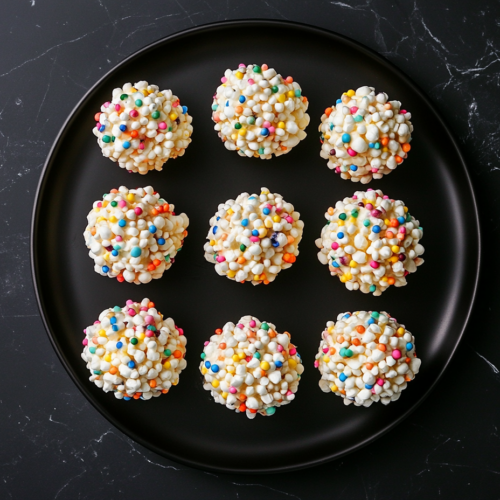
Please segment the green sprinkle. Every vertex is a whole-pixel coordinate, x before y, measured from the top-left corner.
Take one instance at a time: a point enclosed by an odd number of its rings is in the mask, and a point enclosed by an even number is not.
[[[131,342],[132,345],[134,345],[138,344],[138,339],[136,338],[132,338],[130,342]]]

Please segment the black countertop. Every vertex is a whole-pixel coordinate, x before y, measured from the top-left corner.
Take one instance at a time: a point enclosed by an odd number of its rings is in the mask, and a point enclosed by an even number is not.
[[[251,2],[220,0],[115,1],[111,0],[18,0],[3,4],[0,22],[0,190],[2,207],[0,219],[0,329],[3,346],[0,367],[0,420],[2,427],[0,454],[0,498],[60,499],[162,497],[177,499],[268,499],[343,499],[500,498],[500,404],[500,337],[494,314],[500,294],[495,285],[500,269],[490,267],[490,256],[500,243],[499,222],[493,209],[500,196],[500,164],[496,147],[500,147],[499,104],[493,93],[500,83],[500,3],[486,0],[433,2],[341,1],[314,1],[258,0]],[[483,236],[483,274],[474,310],[462,342],[445,375],[424,403],[404,422],[381,439],[347,457],[313,469],[286,474],[252,476],[205,473],[168,461],[137,445],[113,427],[83,398],[61,365],[44,332],[32,286],[29,259],[29,239],[32,203],[43,163],[64,120],[87,90],[118,62],[145,45],[174,32],[208,22],[253,17],[304,22],[344,34],[372,48],[401,68],[425,91],[455,133],[467,162],[479,205]],[[443,224],[454,214],[439,214]]]

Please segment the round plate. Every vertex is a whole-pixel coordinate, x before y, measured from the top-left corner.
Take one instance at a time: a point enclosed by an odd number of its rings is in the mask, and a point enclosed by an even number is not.
[[[318,464],[360,448],[392,428],[414,409],[440,377],[457,347],[472,307],[479,268],[479,222],[473,193],[462,156],[451,134],[422,92],[403,74],[383,58],[347,38],[313,27],[282,22],[257,20],[221,23],[195,28],[158,41],[123,61],[89,91],[64,125],[46,162],[36,199],[32,229],[32,264],[39,306],[52,343],[66,369],[85,396],[110,422],[136,441],[166,457],[196,467],[220,471],[257,472],[285,471]],[[412,112],[415,131],[410,156],[394,173],[368,185],[405,202],[424,228],[425,263],[403,288],[390,287],[380,298],[349,291],[318,262],[314,240],[320,235],[326,209],[363,186],[342,179],[321,160],[318,127],[322,112],[346,90],[368,84],[400,101]],[[186,330],[188,366],[170,394],[148,401],[121,401],[93,386],[81,357],[83,329],[94,321],[103,309],[146,297],[154,301],[160,311]],[[279,331],[290,331],[306,366],[296,399],[269,419],[258,416],[252,421],[214,402],[203,388],[198,366],[203,345],[216,329],[247,314],[275,323]],[[345,406],[341,398],[322,392],[318,386],[320,376],[313,364],[324,325],[343,311],[386,310],[415,334],[418,356],[423,360],[421,372],[403,393],[400,400],[387,406],[375,404],[369,408]],[[152,185],[165,199],[190,216],[189,236],[173,267],[160,279],[139,287],[96,275],[82,236],[92,203],[120,184],[129,187]],[[225,149],[210,121],[212,97],[226,68],[235,68],[240,63],[268,64],[284,76],[293,75],[310,101],[308,137],[288,154],[266,161],[241,157]],[[203,249],[209,221],[220,203],[243,192],[258,193],[263,186],[292,202],[306,223],[297,263],[268,286],[237,283],[217,275],[213,265],[205,261]],[[183,157],[165,163],[163,171],[132,175],[102,156],[92,132],[93,117],[117,86],[144,79],[175,92],[194,118],[193,141]]]

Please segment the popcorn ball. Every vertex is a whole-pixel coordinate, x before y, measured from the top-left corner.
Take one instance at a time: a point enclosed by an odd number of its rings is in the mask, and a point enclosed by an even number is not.
[[[94,270],[101,275],[136,284],[146,283],[162,277],[163,273],[171,267],[177,254],[182,248],[189,224],[189,220],[185,213],[175,216],[173,204],[169,204],[150,186],[144,188],[130,189],[122,186],[118,189],[113,189],[107,194],[103,195],[103,200],[94,202],[93,208],[87,216],[88,224],[84,233],[85,242],[90,256],[95,262]]]
[[[403,201],[390,199],[380,190],[369,189],[365,191],[357,191],[352,198],[347,197],[336,203],[335,208],[330,207],[325,215],[327,222],[315,244],[320,248],[318,255],[319,262],[328,266],[332,276],[337,275],[349,290],[358,290],[378,296],[392,285],[399,287],[407,285],[406,276],[410,273],[414,273],[424,261],[420,256],[424,253],[424,248],[419,242],[423,235],[423,230],[418,221],[409,212]]]
[[[145,81],[140,81],[133,86],[128,82],[121,88],[114,89],[111,102],[105,102],[101,107],[101,112],[95,114],[96,126],[93,130],[103,154],[130,172],[146,174],[151,170],[161,171],[163,165],[168,159],[182,156],[191,141],[192,127],[192,118],[187,112],[187,106],[180,106],[180,99],[169,90],[160,91],[158,86],[149,84]]]
[[[302,140],[306,137],[305,129],[309,123],[310,119],[307,113],[308,101],[302,94],[301,86],[290,77],[284,78],[265,64],[261,66],[251,64],[247,66],[240,64],[237,70],[227,69],[215,94],[212,106],[212,118],[215,123],[215,129],[229,151],[237,150],[240,156],[257,157],[263,159],[271,159],[273,155],[278,156],[287,153]]]
[[[379,179],[388,174],[403,162],[411,148],[410,143],[413,130],[410,113],[402,109],[400,101],[389,101],[386,93],[375,94],[374,87],[362,86],[355,91],[350,89],[337,100],[335,106],[327,108],[322,116],[320,125],[321,157],[328,160],[328,167],[335,170],[344,179],[350,179],[355,182],[368,183],[374,178]]]
[[[253,419],[257,413],[266,416],[274,415],[277,407],[290,403],[295,397],[304,367],[296,348],[290,341],[290,334],[286,332],[281,334],[277,333],[275,325],[268,322],[261,322],[253,316],[243,316],[236,325],[231,322],[226,323],[222,329],[217,329],[205,346],[201,356],[200,370],[204,378],[204,389],[210,391],[215,401],[238,413],[245,413],[248,418]]]
[[[153,302],[146,298],[139,303],[128,299],[124,308],[117,306],[104,310],[99,316],[99,320],[84,330],[85,336],[83,343],[84,347],[82,356],[91,374],[89,380],[105,392],[112,391],[117,399],[140,399],[147,400],[167,393],[172,385],[178,385],[180,372],[186,367],[185,355],[187,342],[182,329],[177,327],[172,318],[164,319],[162,314],[158,312]]]
[[[215,269],[218,274],[239,282],[251,281],[253,285],[268,284],[273,281],[281,270],[291,267],[299,253],[298,245],[302,237],[304,223],[300,220],[300,213],[294,210],[293,204],[288,203],[277,193],[273,194],[266,188],[261,188],[261,195],[242,193],[235,199],[219,205],[216,213],[210,220],[210,227],[207,237],[208,241],[204,247],[206,260],[215,264]]]
[[[338,315],[337,322],[329,321],[324,330],[314,365],[321,372],[320,388],[325,392],[332,392],[344,399],[344,404],[369,407],[372,403],[380,401],[385,405],[400,398],[401,393],[418,372],[422,361],[416,356],[414,336],[386,312],[372,312],[358,311],[353,313],[343,313]]]

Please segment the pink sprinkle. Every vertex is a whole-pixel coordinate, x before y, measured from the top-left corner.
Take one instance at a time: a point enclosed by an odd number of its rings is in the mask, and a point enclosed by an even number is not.
[[[384,195],[383,198],[384,199],[389,199],[388,195]]]
[[[130,299],[126,301],[126,304],[129,305],[133,304],[134,302]]]
[[[277,352],[282,352],[284,349],[282,345],[278,345],[277,350],[279,351]]]
[[[146,315],[145,320],[146,323],[149,324],[155,323],[154,322],[154,317],[150,315]]]
[[[184,332],[182,328],[176,327],[177,330],[180,336],[184,335]]]
[[[367,191],[373,191],[373,188],[368,188]]]
[[[252,328],[256,326],[256,322],[253,320],[252,319],[249,323],[249,326]]]
[[[235,394],[237,391],[237,389],[236,388],[231,386],[229,389],[229,391],[231,394]]]
[[[265,128],[269,128],[271,125],[272,124],[268,121],[266,121],[263,123],[263,127]]]
[[[136,315],[136,312],[132,309],[131,308],[127,311],[130,316],[133,317]]]
[[[252,85],[256,82],[252,79],[248,79],[249,86],[250,85]]]
[[[147,307],[143,306],[141,308],[140,306],[140,311],[146,311],[149,309]]]
[[[165,130],[167,127],[166,123],[164,122],[160,122],[158,125],[161,130]]]
[[[376,382],[379,386],[383,386],[384,384],[384,380],[380,378],[379,379],[378,378]]]
[[[392,352],[392,357],[397,360],[398,359],[400,359],[402,355],[400,351],[398,349],[394,349]]]
[[[371,171],[373,173],[377,173],[378,171],[378,169],[376,168],[372,168]]]
[[[376,394],[375,388],[373,386],[371,390],[372,394]]]
[[[122,237],[120,236],[116,236],[116,240],[117,242],[121,242],[122,241]]]
[[[357,200],[358,199],[357,195],[353,195],[353,199]]]
[[[335,172],[339,174],[341,172],[340,167],[336,167],[335,170]]]
[[[257,242],[259,241],[259,237],[253,236],[249,238],[251,239],[250,240],[253,242]]]
[[[325,347],[322,349],[325,354],[328,353],[328,349],[329,351],[328,347]]]
[[[242,329],[244,328],[244,325],[242,324],[237,324],[237,326],[236,324],[237,328]]]
[[[100,321],[96,321],[95,320],[94,325],[96,325],[100,324]]]
[[[291,355],[295,355],[297,352],[298,351],[294,348],[293,348],[289,350],[289,354]]]
[[[82,344],[86,346],[87,344],[88,346],[88,339],[84,338],[86,339],[83,339]]]
[[[371,211],[371,215],[374,217],[379,217],[381,215],[381,211],[377,209],[375,209]]]
[[[130,117],[134,118],[138,116],[139,114],[137,110],[131,110],[129,114],[130,116]]]
[[[107,108],[109,107],[111,103],[108,101],[106,102],[102,105],[106,108]]]
[[[370,266],[374,269],[380,268],[379,267],[379,263],[375,261],[371,261],[370,264]]]
[[[276,213],[280,213],[282,210],[282,208],[281,207],[277,207],[276,209]]]
[[[98,208],[102,208],[102,202],[98,202],[97,205]]]
[[[406,228],[404,226],[400,226],[399,231],[400,233],[405,234],[406,232]]]
[[[204,344],[206,347],[209,343],[209,341],[205,341]]]
[[[224,256],[220,255],[219,256],[218,255],[216,259],[218,263],[223,262],[226,260]]]
[[[243,63],[241,63],[240,62],[239,67],[245,67],[247,66]]]
[[[347,150],[348,154],[352,157],[356,156],[357,154],[352,148],[348,148]]]
[[[139,149],[143,150],[145,146],[144,147],[144,143],[142,143],[139,145]]]
[[[401,111],[400,109],[400,114],[405,114],[408,112],[406,110],[402,109]]]
[[[227,82],[227,78],[226,77],[222,77],[221,80],[222,83],[226,83]]]
[[[126,206],[126,202],[124,200],[120,200],[118,203],[118,205],[121,209],[122,208]]]
[[[288,396],[292,395],[293,394],[292,391],[288,390],[286,394]]]
[[[269,128],[268,126],[269,133],[272,134],[275,132],[275,127],[271,126]]]
[[[317,368],[318,368],[319,364],[320,363],[316,360],[314,363],[314,367]]]
[[[339,248],[339,244],[337,242],[333,242],[331,246],[331,247],[333,250],[337,250]]]
[[[366,209],[371,210],[373,209],[373,205],[371,203],[367,203],[366,205]]]
[[[358,110],[358,107],[354,106],[350,108],[350,110],[351,114],[355,114]]]
[[[172,107],[178,107],[180,103],[179,101],[175,101],[172,105]]]
[[[137,206],[134,210],[134,211],[136,214],[137,215],[141,215],[143,211],[142,208],[138,207]]]
[[[115,109],[116,111],[120,111],[121,108],[120,104],[116,104],[115,107]]]
[[[154,334],[151,330],[147,330],[145,335],[148,337],[153,337],[154,335]]]

